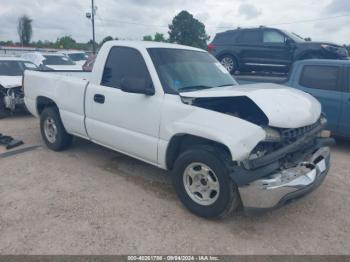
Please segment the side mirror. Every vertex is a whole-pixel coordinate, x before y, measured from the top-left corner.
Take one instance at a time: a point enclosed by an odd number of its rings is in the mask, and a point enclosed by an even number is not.
[[[142,94],[146,95],[151,96],[155,94],[154,88],[152,83],[143,78],[138,78],[124,77],[121,83],[121,90],[125,92],[132,93]]]
[[[294,41],[291,39],[290,38],[286,38],[285,43],[286,45],[290,45],[294,44]]]

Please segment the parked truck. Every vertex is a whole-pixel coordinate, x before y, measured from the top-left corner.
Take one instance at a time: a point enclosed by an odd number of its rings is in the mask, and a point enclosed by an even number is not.
[[[248,87],[240,86],[223,66],[212,56],[203,50],[190,47],[171,44],[151,42],[109,41],[103,45],[98,55],[92,72],[83,77],[64,76],[48,72],[25,72],[24,81],[25,103],[32,114],[40,118],[40,129],[44,141],[49,148],[56,151],[68,148],[71,144],[73,136],[78,136],[169,171],[178,196],[184,205],[195,214],[209,218],[226,216],[242,206],[245,211],[267,210],[278,207],[313,190],[322,183],[330,167],[330,146],[332,141],[323,130],[327,120],[322,116],[320,103],[310,95],[298,90],[272,84],[258,84]]]

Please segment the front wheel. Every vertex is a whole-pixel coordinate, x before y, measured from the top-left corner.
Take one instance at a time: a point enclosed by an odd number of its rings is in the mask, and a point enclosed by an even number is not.
[[[222,218],[228,216],[239,206],[240,200],[237,188],[229,176],[229,171],[220,151],[210,147],[203,146],[185,151],[178,158],[175,163],[172,176],[174,186],[178,196],[183,204],[193,213],[202,217],[209,218]]]
[[[40,116],[40,124],[41,134],[45,143],[47,147],[55,151],[60,151],[67,148],[71,145],[72,139],[72,135],[68,134],[65,129],[62,123],[59,113],[58,109],[55,107],[48,107],[43,110]]]
[[[220,59],[220,63],[225,67],[230,74],[234,74],[235,72],[238,68],[236,61],[234,57],[230,55],[223,55]]]

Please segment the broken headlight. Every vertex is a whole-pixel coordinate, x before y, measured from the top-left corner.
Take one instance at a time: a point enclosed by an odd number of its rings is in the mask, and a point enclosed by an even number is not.
[[[265,134],[266,132],[265,136],[265,140],[263,141],[268,142],[281,142],[282,139],[279,131],[276,130],[268,127],[266,127],[265,129],[264,127]]]

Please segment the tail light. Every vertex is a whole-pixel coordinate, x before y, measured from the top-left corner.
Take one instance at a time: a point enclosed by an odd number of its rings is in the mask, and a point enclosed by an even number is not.
[[[215,46],[213,44],[209,44],[208,47],[207,47],[209,52],[212,52],[214,50]]]

